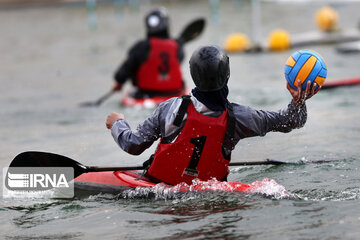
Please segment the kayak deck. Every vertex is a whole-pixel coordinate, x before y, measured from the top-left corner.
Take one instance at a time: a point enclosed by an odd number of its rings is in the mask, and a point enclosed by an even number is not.
[[[104,172],[95,172],[85,173],[81,175],[74,179],[75,195],[93,194],[100,193],[119,193],[125,190],[128,190],[139,186],[142,187],[148,187],[153,186],[156,184],[142,179],[136,180],[140,175],[138,173],[130,171],[115,171],[117,172],[109,171]]]

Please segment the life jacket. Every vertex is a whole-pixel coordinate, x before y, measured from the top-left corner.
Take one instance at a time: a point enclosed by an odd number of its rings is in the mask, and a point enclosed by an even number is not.
[[[183,87],[183,83],[180,64],[178,60],[178,44],[175,40],[169,39],[154,38],[150,38],[150,50],[149,55],[147,59],[140,67],[137,73],[137,85],[140,90],[149,91],[158,91],[160,92],[181,90]]]
[[[162,138],[153,157],[152,162],[146,174],[156,180],[173,185],[183,182],[191,184],[193,179],[197,178],[204,181],[214,178],[220,181],[226,179],[228,172],[228,167],[230,160],[230,156],[224,156],[223,145],[225,139],[233,137],[235,127],[235,123],[231,105],[218,117],[210,117],[197,112],[191,101],[190,96],[184,95],[183,100],[173,124],[179,127],[186,112],[187,114],[186,123],[174,142],[165,144]]]

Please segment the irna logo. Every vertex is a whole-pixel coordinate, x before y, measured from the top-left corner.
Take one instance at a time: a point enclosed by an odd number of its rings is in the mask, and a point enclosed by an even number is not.
[[[73,179],[74,173],[73,168],[63,167],[39,167],[35,168],[27,167],[12,167],[4,169],[3,173],[4,196],[8,191],[27,192],[35,192],[40,191],[53,190],[57,192],[66,192],[67,197],[70,194],[72,198],[74,192],[73,187],[70,183]]]
[[[8,171],[6,187],[11,190],[28,190],[33,189],[42,188],[42,190],[52,188],[65,187],[69,187],[69,185],[64,174],[13,174],[9,172]]]

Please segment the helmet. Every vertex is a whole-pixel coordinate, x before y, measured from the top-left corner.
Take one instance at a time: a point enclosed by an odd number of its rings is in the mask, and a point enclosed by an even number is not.
[[[197,49],[192,55],[189,62],[191,75],[195,84],[199,90],[205,92],[219,90],[227,83],[230,75],[229,58],[224,51],[217,46],[209,45],[211,46],[204,46]]]
[[[169,20],[167,11],[164,7],[160,7],[152,10],[146,15],[145,19],[145,23],[147,30],[148,34],[153,35],[169,31],[168,30]]]

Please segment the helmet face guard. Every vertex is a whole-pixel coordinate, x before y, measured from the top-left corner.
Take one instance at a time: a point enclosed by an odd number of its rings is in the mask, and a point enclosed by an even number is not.
[[[205,92],[219,90],[224,87],[225,84],[227,84],[230,74],[229,62],[229,58],[224,51],[217,46],[204,46],[197,49],[192,55],[190,61],[190,72],[194,82],[198,89]]]
[[[162,8],[157,8],[152,10],[146,15],[145,19],[145,23],[147,30],[148,35],[153,35],[160,34],[166,32],[167,34],[168,30],[169,20],[168,14],[165,8],[161,7]]]

